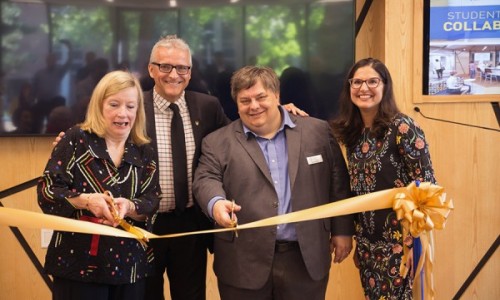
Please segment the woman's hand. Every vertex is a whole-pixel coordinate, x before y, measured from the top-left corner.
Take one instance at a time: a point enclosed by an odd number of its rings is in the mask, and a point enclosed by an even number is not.
[[[330,242],[330,249],[331,253],[334,253],[334,263],[339,263],[349,256],[350,252],[351,252],[353,243],[352,242],[352,236],[344,235],[338,235],[336,236],[332,236]]]
[[[119,197],[121,198],[115,198],[115,204],[117,208],[118,212],[118,216],[123,219],[126,216],[131,218],[137,221],[145,221],[146,219],[146,215],[136,213],[136,207],[134,202],[128,199]]]
[[[83,196],[86,200],[85,208],[91,212],[94,216],[103,220],[101,224],[110,225],[115,225],[115,220],[108,204],[113,202],[113,198],[110,195],[102,193],[93,193],[91,194],[83,194]]]
[[[283,104],[282,107],[286,110],[294,115],[302,116],[307,117],[305,116],[309,116],[309,114],[295,106],[293,103],[289,103],[287,104]]]

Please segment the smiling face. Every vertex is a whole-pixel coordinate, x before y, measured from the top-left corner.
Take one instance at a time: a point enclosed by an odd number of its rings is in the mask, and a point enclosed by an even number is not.
[[[378,110],[381,101],[383,97],[384,87],[384,83],[381,79],[377,87],[370,88],[365,81],[359,89],[350,88],[351,101],[358,107],[362,115],[366,115],[375,116]],[[353,79],[363,80],[363,81],[374,78],[381,78],[380,74],[379,74],[370,66],[366,66],[358,69],[353,75]]]
[[[238,92],[236,102],[237,102],[238,112],[243,123],[251,130],[260,136],[269,138],[272,137],[279,127],[281,123],[281,117],[279,109],[279,94],[266,90],[259,79],[253,86],[247,89],[244,89]]]
[[[175,102],[181,95],[189,83],[191,76],[191,71],[184,75],[179,75],[174,67],[170,73],[162,73],[157,65],[149,64],[148,68],[150,76],[155,80],[155,89],[162,97],[170,102]],[[191,66],[191,60],[189,51],[187,49],[158,47],[153,55],[154,60],[153,62],[161,64],[170,64],[175,66],[180,65],[187,66]]]
[[[115,140],[126,140],[128,137],[135,121],[138,108],[139,95],[137,88],[131,87],[122,90],[115,94],[108,97],[103,100],[103,115],[105,126],[105,137]]]

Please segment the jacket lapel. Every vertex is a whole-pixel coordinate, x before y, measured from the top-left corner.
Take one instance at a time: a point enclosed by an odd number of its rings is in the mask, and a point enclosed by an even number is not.
[[[301,126],[297,124],[297,118],[290,114],[291,119],[293,123],[297,125],[293,128],[286,127],[285,132],[288,151],[288,169],[290,181],[290,186],[292,192],[293,190],[295,181],[297,177],[300,156],[301,150]]]
[[[189,112],[195,143],[198,149],[198,145],[201,145],[202,135],[202,128],[201,119],[199,113],[199,107],[198,107],[196,99],[195,100],[196,95],[187,91],[185,93],[185,99]]]
[[[273,181],[270,172],[261,149],[258,143],[253,135],[247,137],[243,131],[242,123],[240,119],[235,122],[233,122],[231,126],[234,126],[236,138],[243,148],[247,153],[251,159],[270,183],[274,182]]]

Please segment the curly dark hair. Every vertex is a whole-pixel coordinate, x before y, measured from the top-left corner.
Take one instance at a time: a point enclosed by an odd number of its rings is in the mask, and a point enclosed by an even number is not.
[[[383,137],[392,119],[400,112],[396,104],[393,88],[393,84],[391,76],[388,69],[380,60],[373,58],[366,58],[360,60],[352,66],[348,74],[346,79],[343,84],[339,102],[339,112],[336,118],[330,121],[334,135],[338,140],[348,148],[353,147],[362,133],[365,126],[362,120],[359,108],[353,104],[350,94],[350,86],[348,79],[352,78],[356,71],[363,67],[370,66],[378,73],[384,84],[383,96],[372,126],[370,129],[371,133],[378,138]]]

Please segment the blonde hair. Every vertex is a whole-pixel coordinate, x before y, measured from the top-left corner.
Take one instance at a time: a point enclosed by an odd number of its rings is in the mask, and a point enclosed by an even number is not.
[[[104,76],[99,82],[93,91],[87,111],[86,117],[83,123],[80,124],[80,128],[96,134],[100,137],[104,138],[106,127],[103,114],[103,104],[105,99],[127,88],[134,87],[138,93],[138,107],[135,121],[132,127],[129,137],[134,144],[141,145],[151,142],[146,132],[146,119],[145,114],[143,93],[139,82],[132,74],[126,71],[112,71]]]
[[[150,63],[155,62],[156,62],[156,52],[158,48],[175,49],[179,49],[183,50],[188,51],[189,54],[190,66],[192,66],[192,59],[191,50],[189,46],[183,39],[179,38],[175,35],[167,35],[165,36],[160,38],[153,47],[150,56]]]

